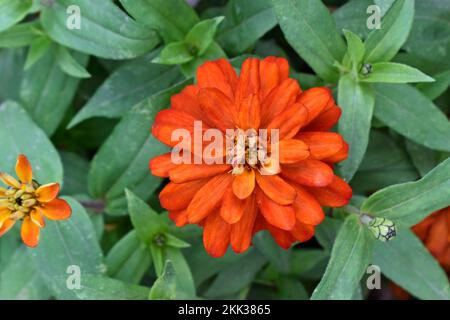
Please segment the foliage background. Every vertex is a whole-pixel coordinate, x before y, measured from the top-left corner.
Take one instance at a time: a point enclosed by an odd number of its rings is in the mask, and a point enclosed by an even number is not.
[[[409,228],[434,211],[450,205],[450,103],[450,2],[446,0],[259,0],[201,1],[194,10],[182,0],[0,0],[0,170],[12,173],[16,157],[21,152],[28,156],[40,183],[59,181],[74,213],[70,221],[50,222],[42,233],[40,246],[35,249],[25,248],[20,242],[17,228],[0,239],[0,299],[166,299],[170,298],[359,299],[391,298],[388,283],[393,281],[419,299],[449,299],[448,276]],[[209,258],[201,245],[201,229],[191,226],[176,228],[159,205],[157,195],[164,182],[148,173],[148,160],[167,149],[148,134],[155,114],[168,106],[170,96],[192,81],[195,68],[205,60],[228,57],[237,69],[247,55],[265,56],[274,55],[288,58],[293,69],[291,76],[298,79],[303,89],[325,85],[332,89],[344,113],[337,129],[350,145],[350,157],[337,169],[355,190],[351,207],[327,211],[328,216],[318,229],[313,240],[286,251],[279,248],[266,233],[256,235],[253,248],[241,256],[230,252],[220,259]],[[398,226],[398,238],[388,243],[376,241],[356,215],[361,212],[388,218]],[[367,291],[366,268],[371,263],[379,265],[384,276],[381,290]],[[374,3],[383,9],[382,29],[367,29],[367,8]],[[80,6],[82,21],[81,30],[66,29],[67,7],[74,4]],[[82,288],[69,290],[66,282],[72,265],[80,266]],[[366,76],[362,63],[371,63],[374,71]]]

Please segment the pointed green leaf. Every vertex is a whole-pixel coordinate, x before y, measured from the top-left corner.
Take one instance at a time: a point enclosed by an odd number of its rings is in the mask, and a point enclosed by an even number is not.
[[[345,37],[347,41],[347,53],[349,56],[351,61],[354,68],[358,68],[363,59],[365,53],[365,49],[364,44],[360,38],[357,35],[352,32],[348,30],[343,30]]]
[[[171,261],[167,260],[164,267],[164,270],[159,278],[155,282],[152,287],[150,291],[149,300],[172,300],[176,299],[177,295],[177,285],[176,280],[178,275],[177,275],[173,265]]]
[[[394,83],[401,83],[424,82],[434,82],[435,80],[419,70],[409,66],[403,64],[387,62],[380,62],[372,65],[372,71],[366,76],[361,76],[360,81],[367,82]]]
[[[38,35],[36,31],[40,26],[38,20],[33,22],[29,22],[23,23],[16,25],[5,31],[0,33],[0,48],[15,48],[30,45],[33,41]]]
[[[152,50],[161,41],[155,31],[135,22],[111,1],[69,0],[58,0],[42,4],[43,8],[41,12],[41,21],[45,31],[53,40],[67,47],[89,54],[108,59],[131,59],[142,55]],[[80,19],[80,29],[69,29],[67,25],[70,21],[67,18],[76,19]],[[78,6],[81,12],[75,12],[70,15],[67,14],[67,8],[74,5]]]
[[[101,275],[105,270],[105,266],[102,261],[103,258],[101,249],[97,241],[95,231],[91,222],[85,210],[78,202],[71,198],[65,197],[64,199],[68,202],[72,209],[72,214],[70,218],[62,221],[46,221],[46,226],[41,233],[39,245],[35,248],[28,249],[36,264],[37,269],[54,296],[59,299],[73,299],[77,297],[76,289],[71,289],[67,284],[68,277],[71,275],[76,276],[76,274],[71,268],[80,272],[81,285],[85,276],[92,275]]]
[[[419,299],[442,300],[450,300],[450,287],[447,275],[420,240],[409,230],[401,230],[395,240],[385,243],[377,242],[374,247],[374,252],[373,263],[380,267],[382,273],[391,280]]]
[[[372,88],[369,85],[355,82],[350,75],[345,75],[339,80],[338,97],[338,103],[342,110],[342,115],[339,122],[338,127],[339,132],[350,146],[348,158],[339,164],[340,172],[345,181],[350,181],[357,170],[364,156],[368,143],[371,123],[375,100]]]
[[[180,41],[199,20],[195,10],[184,0],[120,0],[120,2],[129,13],[139,22],[158,31],[166,44],[176,41]]]
[[[446,117],[437,106],[436,106],[418,90],[410,85],[398,84],[377,84],[374,86],[376,95],[376,104],[374,113],[377,118],[395,131],[420,144],[432,149],[444,151],[450,151],[450,123]]]
[[[106,256],[105,263],[107,267],[107,274],[116,279],[135,284],[139,283],[144,275],[150,268],[152,260],[147,246],[142,243],[135,230],[132,230],[116,243]]]
[[[10,0],[0,0],[0,32],[4,31],[23,19],[31,9],[34,0],[22,0],[18,1]]]
[[[57,182],[62,182],[63,172],[61,161],[59,156],[55,148],[45,134],[31,119],[23,108],[15,102],[7,101],[0,105],[0,142],[2,155],[0,158],[0,171],[14,174],[16,161],[19,154],[25,154],[31,163],[33,170],[33,177],[42,184]]]
[[[78,78],[87,78],[91,77],[88,71],[74,59],[68,50],[62,46],[58,46],[56,53],[57,62],[61,69],[66,73],[71,76]]]
[[[396,54],[405,42],[407,39],[412,25],[414,14],[414,0],[397,0],[390,8],[382,19],[380,29],[375,29],[370,32],[365,42],[366,52],[364,63],[372,63],[386,61],[390,61]]]
[[[222,22],[224,18],[223,16],[219,16],[211,19],[204,20],[196,24],[189,32],[185,38],[186,45],[195,47],[197,51],[195,55],[198,56],[202,55],[211,44],[216,34],[218,26]]]
[[[419,222],[428,215],[433,212],[450,205],[450,158],[440,164],[418,181],[404,183],[404,184],[393,185],[378,191],[370,196],[361,207],[361,211],[375,216],[384,217],[395,222],[398,227],[409,227]]]
[[[188,62],[194,59],[195,52],[191,52],[191,51],[187,44],[183,40],[182,41],[170,43],[164,47],[157,57],[152,60],[153,63],[160,64],[172,65],[181,64]]]
[[[428,83],[418,84],[417,87],[423,94],[429,98],[429,99],[434,100],[443,94],[447,89],[450,85],[450,70],[449,70],[442,72],[435,75],[433,77],[436,81],[432,83]]]
[[[273,4],[278,21],[287,40],[294,49],[310,66],[318,75],[324,79],[331,81],[335,81],[339,74],[333,65],[335,61],[341,61],[345,53],[345,43],[337,31],[334,21],[325,5],[321,1],[299,0],[273,0]]]
[[[33,65],[40,59],[42,58],[45,53],[49,50],[52,44],[51,40],[49,38],[45,37],[39,37],[32,42],[28,52],[27,58],[25,63],[24,70],[28,69]]]
[[[372,258],[373,240],[367,228],[360,223],[357,215],[351,214],[345,221],[336,238],[328,265],[322,279],[313,292],[311,299],[316,300],[322,300],[326,299],[335,300],[344,300],[352,298],[355,291]]]

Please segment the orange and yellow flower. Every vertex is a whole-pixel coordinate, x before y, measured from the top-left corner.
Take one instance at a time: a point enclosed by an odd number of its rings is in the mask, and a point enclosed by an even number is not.
[[[430,252],[438,261],[447,273],[450,274],[450,207],[448,207],[435,212],[416,225],[412,228],[413,232],[420,238]]]
[[[203,130],[214,128],[224,132],[228,129],[279,129],[279,166],[273,168],[271,161],[254,163],[247,162],[239,167],[229,164],[173,164],[170,152],[150,160],[150,169],[155,176],[170,178],[170,182],[159,195],[161,205],[169,211],[169,215],[176,225],[197,224],[204,227],[203,241],[207,252],[214,257],[221,257],[230,245],[235,252],[240,253],[248,249],[255,233],[261,230],[268,230],[281,247],[288,248],[296,241],[305,242],[313,236],[315,228],[324,218],[324,212],[321,206],[337,207],[346,205],[353,194],[351,188],[333,172],[333,164],[347,158],[348,146],[340,135],[329,131],[337,122],[341,113],[328,88],[320,87],[302,91],[297,81],[289,77],[289,66],[286,59],[273,57],[262,59],[250,58],[244,62],[239,76],[225,59],[207,62],[197,69],[197,85],[191,85],[172,97],[171,107],[158,113],[152,128],[152,133],[157,139],[173,148],[177,145],[178,141],[172,141],[172,132],[180,127],[194,133],[194,121],[203,121]],[[264,169],[273,171],[271,175],[260,174]]]
[[[39,241],[40,229],[45,226],[45,217],[51,220],[61,220],[69,218],[71,214],[71,208],[65,200],[57,198],[60,188],[58,183],[52,183],[44,185],[39,185],[33,178],[32,169],[27,157],[19,154],[16,165],[16,173],[19,180],[6,173],[0,172],[0,179],[8,188],[4,188],[0,187],[0,237],[10,230],[18,220],[23,220],[21,228],[21,237],[24,243],[30,247],[34,247],[38,245]]]

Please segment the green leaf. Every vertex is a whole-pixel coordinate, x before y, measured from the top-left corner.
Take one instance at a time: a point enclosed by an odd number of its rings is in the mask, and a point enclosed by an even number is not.
[[[182,64],[190,61],[194,58],[193,54],[186,43],[183,40],[178,42],[169,43],[169,44],[165,46],[158,56],[152,60],[153,63],[160,64],[173,65]]]
[[[339,122],[338,127],[339,132],[350,146],[348,158],[339,164],[340,172],[345,181],[350,181],[357,170],[364,156],[369,140],[369,135],[373,111],[375,102],[373,90],[369,85],[355,82],[350,75],[345,75],[339,80],[338,97],[338,103],[342,110],[342,115]]]
[[[236,262],[241,256],[235,254],[230,250],[225,253],[225,255],[220,258],[214,258],[208,255],[205,250],[201,238],[199,241],[192,246],[184,251],[188,264],[191,268],[193,277],[196,285],[198,287],[206,281],[230,265]]]
[[[329,257],[329,252],[323,250],[315,249],[306,249],[291,252],[292,253],[292,261],[290,274],[296,275],[303,279],[309,279],[320,280],[320,279],[325,271],[326,267]]]
[[[33,262],[24,247],[22,247],[17,249],[8,262],[0,271],[0,299],[5,300],[45,300],[49,298],[50,294],[46,287],[46,284],[39,274]]]
[[[6,31],[0,33],[0,48],[16,48],[25,46],[30,45],[37,36],[38,36],[37,29],[41,24],[37,21],[33,22],[22,23],[12,27]]]
[[[129,283],[138,284],[144,275],[149,270],[152,260],[149,251],[146,245],[142,243],[135,230],[132,230],[115,244],[106,257],[105,261],[108,275],[112,277]]]
[[[333,65],[335,61],[341,61],[345,53],[345,43],[336,30],[335,23],[328,10],[321,1],[299,0],[272,0],[278,21],[287,40],[294,49],[309,65],[321,78],[331,81],[337,80],[338,75],[337,71]]]
[[[272,237],[268,232],[260,232],[254,236],[253,241],[255,248],[271,262],[279,271],[283,273],[287,273],[290,271],[291,255],[291,250],[285,250],[278,246]]]
[[[89,162],[85,159],[78,155],[78,154],[66,151],[60,151],[60,156],[62,160],[64,169],[64,184],[61,193],[68,195],[88,195],[87,182],[87,174],[89,167]]]
[[[58,46],[56,53],[56,59],[59,66],[64,72],[73,77],[80,78],[88,78],[92,76],[89,73],[83,66],[79,64],[75,58],[73,58],[68,49],[62,46]]]
[[[365,60],[366,63],[371,63],[389,61],[393,58],[405,42],[407,39],[412,25],[414,14],[414,0],[397,0],[391,7],[381,21],[381,29],[375,29],[370,32],[365,42],[366,51]]]
[[[57,0],[44,5],[41,14],[41,21],[45,31],[54,41],[73,49],[100,57],[110,59],[130,59],[144,54],[152,50],[161,41],[154,30],[143,26],[132,20],[112,2],[103,0],[99,1],[81,0]],[[80,18],[80,29],[69,29],[67,25],[70,20]],[[69,15],[66,12],[67,8],[72,5],[77,5],[80,9],[80,15],[78,18],[76,13]]]
[[[326,299],[337,300],[351,299],[372,257],[373,242],[368,230],[359,222],[359,216],[351,214],[345,221],[336,238],[328,265],[322,279],[313,292],[311,299],[316,300],[322,300]]]
[[[177,275],[176,282],[177,283],[176,288],[178,297],[186,299],[192,299],[196,297],[196,291],[194,282],[190,268],[186,260],[180,250],[176,248],[166,246],[163,250],[163,255],[164,261],[170,260],[172,263],[174,268]]]
[[[419,222],[428,215],[433,212],[449,205],[450,193],[450,158],[440,164],[421,179],[417,181],[390,186],[371,195],[364,203],[361,208],[361,211],[375,216],[384,217],[395,222],[398,227],[409,227]]]
[[[189,31],[199,20],[197,15],[192,7],[184,0],[120,0],[120,2],[129,13],[139,22],[158,31],[166,44],[172,42],[182,40]]]
[[[0,171],[7,172],[11,174],[15,172],[14,168],[18,154],[25,154],[31,163],[33,170],[33,177],[42,184],[62,181],[63,171],[61,161],[57,152],[45,134],[30,118],[24,109],[18,104],[14,102],[8,101],[0,105],[0,142],[2,153],[0,160]]]
[[[234,263],[220,272],[204,295],[209,298],[216,298],[237,293],[251,284],[257,274],[267,262],[266,258],[254,250],[252,250],[240,256],[238,260]]]
[[[277,24],[277,20],[270,0],[246,1],[248,0],[229,0],[222,13],[225,17],[225,21],[221,24],[216,38],[218,43],[228,52],[233,56],[237,55],[244,52],[256,42],[260,38]]]
[[[450,123],[444,114],[429,100],[415,88],[411,86],[399,84],[395,85],[389,84],[377,84],[374,86],[376,94],[376,104],[374,113],[376,117],[395,131],[420,144],[432,149],[446,151],[450,151]]]
[[[166,241],[166,245],[171,247],[180,249],[190,247],[190,244],[168,233],[165,234]]]
[[[374,0],[374,3],[380,7],[381,15],[384,16],[389,9],[396,0]]]
[[[0,101],[13,100],[19,100],[20,83],[21,83],[23,75],[23,66],[25,62],[26,54],[25,49],[7,49],[1,50],[0,48],[0,70],[2,70],[0,77]]]
[[[119,118],[123,116],[136,104],[168,88],[181,81],[183,77],[178,68],[165,66],[151,63],[154,55],[153,53],[126,64],[117,69],[100,87],[76,116],[73,118],[68,126],[69,129],[83,121],[95,117]]]
[[[418,179],[419,175],[411,162],[408,155],[398,142],[397,144],[392,137],[376,130],[371,130],[369,145],[363,160],[357,172],[352,180],[352,188],[356,194],[370,194],[373,190],[377,190],[393,184],[401,183]]]
[[[102,276],[96,275],[82,275],[82,288],[73,290],[75,298],[83,300],[147,300],[149,292],[149,288],[128,283]]]
[[[350,30],[361,38],[366,38],[370,31],[367,27],[367,20],[369,17],[367,10],[369,6],[373,5],[373,0],[350,0],[335,10],[332,15],[336,22],[337,30],[342,31],[345,29]]]
[[[424,176],[446,158],[448,157],[439,152],[432,150],[417,144],[408,140],[406,142],[406,148],[412,161],[414,165],[417,169],[421,176]]]
[[[97,153],[92,161],[88,176],[89,190],[95,198],[105,197],[107,202],[107,213],[126,214],[125,188],[129,189],[141,198],[146,200],[160,184],[162,179],[151,175],[148,171],[148,161],[152,158],[165,152],[168,148],[151,136],[150,131],[155,115],[162,109],[167,107],[170,103],[170,97],[188,83],[184,83],[168,89],[159,95],[146,100],[132,109],[119,123]]]
[[[4,0],[0,0],[0,13],[1,11],[0,20],[0,32],[1,32],[9,28],[23,19],[31,9],[33,2],[32,0],[22,0],[18,1]]]
[[[51,40],[44,36],[36,39],[32,42],[29,50],[28,53],[24,68],[24,71],[28,69],[43,57],[43,56],[50,48],[52,44]]]
[[[379,266],[384,275],[416,297],[420,299],[443,300],[449,300],[450,296],[449,281],[446,274],[435,259],[431,255],[421,241],[409,230],[401,230],[395,240],[386,243],[378,242],[375,244],[374,251],[373,263]]]
[[[69,276],[77,276],[69,271],[68,267],[73,266],[79,267],[81,274],[81,285],[87,275],[100,275],[105,271],[105,267],[102,261],[102,252],[96,238],[95,231],[89,217],[84,209],[78,202],[71,198],[65,197],[72,209],[72,214],[69,219],[61,221],[46,221],[46,227],[42,230],[40,240],[39,246],[28,250],[33,258],[39,272],[54,296],[59,299],[73,299],[77,297],[76,291],[68,288],[67,283]]]
[[[431,0],[427,1],[416,1],[415,8],[414,22],[408,39],[404,45],[405,50],[428,60],[432,62],[435,66],[439,66],[439,71],[450,68],[450,24],[448,24],[450,12],[450,2],[439,0]]]
[[[211,44],[214,39],[219,24],[223,21],[224,17],[220,16],[210,19],[204,20],[196,24],[189,32],[186,36],[185,39],[186,44],[195,47],[197,51],[196,55],[198,56],[202,55]]]
[[[401,83],[424,82],[434,82],[435,80],[427,75],[423,73],[419,70],[409,66],[403,64],[387,62],[381,62],[379,63],[374,63],[372,66],[372,71],[366,76],[361,76],[360,81],[367,82],[395,83]]]
[[[360,38],[355,34],[352,32],[348,30],[343,30],[345,37],[347,41],[347,48],[348,46],[347,53],[354,68],[358,68],[362,61],[365,53],[365,49],[364,44]]]
[[[417,88],[426,96],[431,100],[434,100],[443,94],[447,89],[450,85],[450,70],[448,70],[434,75],[435,82],[431,83],[422,83],[417,85]]]
[[[203,55],[180,66],[183,73],[186,77],[194,77],[196,73],[197,68],[204,63],[209,60],[216,60],[220,58],[227,58],[221,47],[215,42],[211,44]]]
[[[56,49],[53,45],[44,55],[39,62],[25,72],[20,91],[20,99],[26,109],[36,123],[49,135],[53,134],[63,119],[67,110],[70,106],[79,84],[79,79],[73,78],[64,73],[59,67],[56,58]],[[77,53],[75,57],[81,65],[86,65],[89,57],[83,54]]]
[[[162,235],[168,231],[168,227],[162,217],[155,212],[151,207],[130,191],[126,189],[125,192],[127,198],[128,208],[131,220],[132,223],[141,241],[148,245],[154,242],[157,235]]]
[[[335,239],[342,225],[342,220],[338,219],[327,217],[326,216],[322,223],[317,226],[315,232],[315,236],[320,245],[327,251],[331,252]]]
[[[285,300],[308,300],[309,295],[307,291],[300,281],[294,277],[288,276],[283,275],[277,279],[277,286],[280,292],[280,299]]]
[[[163,273],[155,282],[152,287],[150,291],[149,300],[175,300],[177,297],[177,285],[176,280],[178,276],[172,263],[170,260],[167,260],[165,264]]]

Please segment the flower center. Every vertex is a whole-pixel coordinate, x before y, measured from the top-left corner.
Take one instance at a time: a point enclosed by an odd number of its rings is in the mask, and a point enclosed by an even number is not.
[[[231,141],[233,141],[232,145],[227,147],[227,163],[231,164],[233,168],[231,172],[233,174],[238,175],[243,173],[245,169],[249,170],[254,169],[260,170],[260,168],[266,165],[269,158],[267,143],[265,139],[263,139],[257,135],[256,130],[251,129],[247,130],[237,129]]]
[[[11,211],[10,219],[16,221],[21,219],[30,214],[34,206],[38,203],[36,197],[35,191],[38,185],[34,180],[32,185],[22,185],[20,189],[18,188],[10,187],[5,193],[5,198],[0,199],[1,205],[7,208]]]

